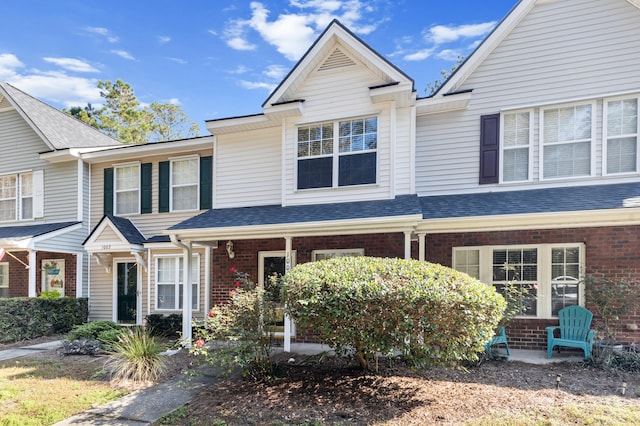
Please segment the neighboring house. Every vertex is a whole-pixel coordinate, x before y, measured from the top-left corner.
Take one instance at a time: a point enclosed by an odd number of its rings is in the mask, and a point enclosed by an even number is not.
[[[212,209],[170,227],[165,234],[189,247],[218,240],[218,248],[211,251],[210,303],[223,303],[234,286],[231,266],[247,273],[262,286],[270,274],[283,273],[294,264],[333,256],[358,255],[412,257],[455,267],[498,287],[511,280],[531,288],[529,310],[509,328],[510,345],[523,348],[544,348],[544,327],[555,323],[557,310],[570,304],[588,305],[581,280],[584,274],[601,272],[615,277],[639,266],[640,256],[640,194],[638,141],[640,80],[640,2],[633,0],[522,0],[432,98],[418,98],[411,79],[334,20],[263,105],[261,114],[208,121],[207,128],[215,135]],[[299,342],[313,336],[300,336],[287,320],[284,324],[285,347],[293,334]],[[640,334],[630,326],[625,339],[640,342]],[[640,315],[626,317],[622,325],[639,323]]]
[[[84,245],[91,259],[90,294],[90,320],[112,320],[122,324],[143,324],[146,315],[179,313],[188,308],[187,317],[202,317],[210,308],[211,248],[216,246],[216,242],[204,241],[192,247],[173,244],[163,230],[212,207],[212,194],[213,136],[191,139],[124,146],[83,155],[83,160],[90,165],[91,193],[92,203],[90,217],[91,231]],[[188,278],[191,304],[183,304],[183,278],[184,266],[192,274]]]
[[[82,243],[88,234],[89,190],[89,168],[80,158],[81,153],[119,145],[119,142],[17,89],[9,84],[0,82],[0,145],[3,149],[0,159],[0,297],[35,297],[45,290],[56,290],[65,296],[88,297],[88,262]]]

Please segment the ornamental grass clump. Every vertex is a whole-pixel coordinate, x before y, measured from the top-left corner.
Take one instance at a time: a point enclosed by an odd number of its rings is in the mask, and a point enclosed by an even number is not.
[[[135,327],[127,330],[120,335],[117,342],[112,344],[112,351],[109,355],[104,367],[111,372],[112,381],[117,382],[131,381],[136,382],[154,382],[158,380],[166,370],[166,357],[162,355],[163,348],[144,329]]]
[[[300,330],[312,329],[319,332],[324,342],[339,350],[353,348],[359,364],[363,369],[369,369],[372,361],[379,352],[385,356],[400,352],[417,365],[437,365],[450,366],[461,360],[476,360],[491,337],[505,309],[505,299],[493,288],[465,274],[443,266],[426,262],[393,258],[344,257],[297,265],[282,278],[282,295],[287,311]]]

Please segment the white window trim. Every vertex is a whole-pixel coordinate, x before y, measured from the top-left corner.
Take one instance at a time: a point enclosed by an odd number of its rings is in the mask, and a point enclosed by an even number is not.
[[[18,172],[3,174],[0,177],[12,176],[16,176],[16,195],[15,199],[16,203],[16,210],[14,219],[4,220],[0,220],[0,223],[5,223],[21,221],[29,221],[44,217],[44,174],[42,170],[25,170]],[[26,218],[23,216],[22,205],[22,177],[26,175],[31,175],[32,179],[32,193],[30,197],[32,200],[32,217]]]
[[[4,284],[1,279],[0,282],[0,288],[9,288],[9,262],[0,262],[0,268],[6,268],[6,273],[4,276],[6,277],[6,281]]]
[[[380,124],[380,116],[378,112],[370,114],[345,118],[338,118],[328,121],[298,123],[295,127],[295,165],[294,169],[295,183],[295,191],[307,191],[330,190],[374,186],[378,185],[380,179],[379,172],[379,167],[380,159],[379,152],[380,132],[379,128]],[[377,118],[376,143],[376,149],[365,149],[360,151],[350,152],[339,152],[339,123],[345,121],[351,121],[370,118]],[[363,154],[376,152],[375,178],[375,182],[364,184],[339,186],[339,160],[342,156]],[[332,124],[333,128],[333,152],[329,154],[312,155],[301,157],[298,154],[298,129],[306,127],[316,127],[328,124]],[[332,156],[332,186],[328,187],[312,188],[299,189],[297,180],[298,170],[298,162],[301,160],[321,158],[327,158]]]
[[[536,142],[534,139],[534,126],[535,112],[533,108],[526,109],[503,111],[500,112],[500,127],[499,142],[500,146],[499,155],[499,177],[500,183],[510,184],[512,183],[529,182],[533,181],[534,162],[533,155],[533,147]],[[506,148],[504,144],[504,126],[505,124],[504,115],[523,113],[525,112],[529,113],[529,134],[528,157],[529,158],[528,165],[528,179],[524,180],[504,181],[503,173],[504,167],[504,150],[521,149],[523,146]]]
[[[602,124],[602,176],[636,175],[640,173],[640,98],[637,93],[632,96],[623,96],[611,97],[603,99]],[[608,141],[609,137],[607,129],[608,129],[608,106],[609,102],[629,100],[635,99],[638,105],[638,113],[636,133],[636,172],[607,173],[607,157]],[[617,136],[619,137],[623,137],[628,135]]]
[[[538,113],[539,119],[539,135],[538,139],[539,151],[539,181],[556,181],[582,179],[595,176],[595,169],[596,161],[595,157],[596,149],[596,125],[598,114],[597,104],[595,98],[589,101],[565,103],[561,104],[547,105],[540,108]],[[544,113],[546,110],[570,107],[582,106],[585,105],[591,105],[591,128],[590,149],[590,171],[587,175],[550,178],[544,178],[544,151],[545,147],[544,134]],[[577,143],[577,141],[569,142],[556,143],[547,146],[557,146],[570,143]]]
[[[170,212],[177,212],[196,211],[200,209],[200,160],[199,162],[200,156],[198,155],[191,155],[187,156],[174,157],[169,158],[169,162],[170,166],[169,171],[169,194]],[[196,160],[197,169],[196,188],[196,204],[195,208],[185,209],[178,209],[180,210],[174,208],[174,195],[173,191],[174,187],[180,187],[193,186],[189,185],[174,186],[173,181],[173,167],[175,162],[184,161],[186,160]]]
[[[179,274],[179,259],[185,257],[181,254],[159,254],[154,256],[154,275],[153,279],[154,283],[154,297],[155,301],[154,306],[155,311],[162,312],[181,312],[183,308],[179,307],[174,307],[174,309],[160,308],[158,305],[159,300],[158,295],[158,260],[161,258],[174,258],[178,264],[176,266],[176,280],[173,284],[176,288],[176,304],[178,305],[180,295],[179,292],[179,283],[177,274]],[[200,253],[192,253],[192,262],[196,262],[197,277],[193,277],[194,282],[191,284],[197,284],[196,291],[196,299],[197,303],[196,308],[192,308],[192,312],[199,312],[200,310],[201,270],[200,257]]]
[[[578,286],[578,301],[580,306],[584,306],[584,289],[583,278],[586,256],[584,243],[568,242],[570,243],[536,244],[523,244],[452,247],[452,266],[455,267],[456,261],[456,253],[461,251],[470,250],[479,250],[480,275],[479,280],[487,284],[492,285],[493,281],[493,250],[518,249],[526,249],[535,248],[538,250],[537,273],[537,282],[538,286],[537,297],[537,316],[519,316],[516,318],[529,319],[552,319],[557,318],[552,315],[552,299],[551,290],[552,278],[550,273],[551,263],[551,253],[553,248],[563,248],[578,247],[580,252],[580,280]]]
[[[354,248],[350,249],[331,249],[313,250],[311,257],[312,261],[317,261],[316,256],[319,254],[332,254],[336,257],[340,257],[351,256],[354,254],[357,256],[364,256],[364,252],[365,252],[364,248]]]
[[[113,165],[113,209],[114,215],[119,216],[129,216],[142,214],[141,213],[141,162],[130,162],[126,163],[122,163]],[[117,199],[118,195],[117,182],[117,169],[120,168],[130,167],[133,166],[138,166],[137,183],[137,190],[138,194],[137,201],[137,212],[123,213],[118,212],[117,207]],[[130,188],[129,190],[120,192],[129,192],[134,191]]]

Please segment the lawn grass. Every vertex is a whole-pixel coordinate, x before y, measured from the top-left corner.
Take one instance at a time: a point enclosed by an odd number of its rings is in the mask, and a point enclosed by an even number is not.
[[[94,359],[76,359],[70,357],[62,360],[55,360],[23,358],[0,362],[0,426],[50,425],[89,408],[96,404],[100,404],[119,398],[128,392],[122,390],[113,389],[108,382],[99,379],[103,366]]]

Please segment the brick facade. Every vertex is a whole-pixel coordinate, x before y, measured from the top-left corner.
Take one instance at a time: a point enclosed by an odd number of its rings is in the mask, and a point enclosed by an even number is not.
[[[28,284],[29,282],[29,271],[25,266],[28,262],[28,251],[13,251],[10,253],[25,264],[21,263],[10,255],[6,254],[2,261],[9,263],[9,297],[27,297],[29,292]],[[42,288],[42,276],[40,268],[42,263],[42,259],[65,259],[65,296],[76,297],[76,255],[64,253],[46,252],[39,251],[36,255],[36,263],[38,267],[36,274],[36,289],[37,295],[40,295]]]

